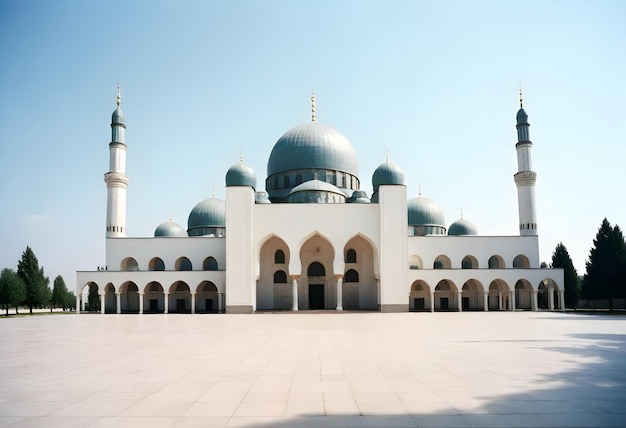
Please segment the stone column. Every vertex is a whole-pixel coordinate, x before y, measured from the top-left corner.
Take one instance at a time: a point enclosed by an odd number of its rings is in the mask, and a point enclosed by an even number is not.
[[[337,278],[337,290],[336,288],[337,296],[337,304],[336,309],[337,311],[341,311],[343,310],[342,297],[343,299],[342,285],[343,281],[342,276],[338,275]]]
[[[499,310],[503,310],[503,299],[501,291],[499,289],[498,294],[498,308]]]
[[[559,307],[561,311],[565,311],[564,291],[563,289],[559,289]]]
[[[298,311],[298,277],[296,276],[292,276],[292,311]]]
[[[531,303],[532,307],[530,308],[534,311],[538,311],[538,290],[534,290],[533,288],[532,292]]]
[[[121,293],[116,293],[116,312],[117,314],[121,314]]]
[[[76,296],[76,313],[79,314],[80,312],[80,298],[81,294],[79,292]]]
[[[221,313],[222,311],[222,307],[223,293],[219,293],[218,291],[217,296],[217,309],[218,313]]]
[[[194,314],[196,313],[196,293],[191,293],[191,313]]]
[[[460,289],[457,294],[457,311],[462,311],[462,292]]]
[[[489,293],[488,291],[484,291],[483,294],[483,301],[484,311],[489,311],[488,306],[489,298],[488,300]]]
[[[510,293],[510,297],[511,307],[510,309],[511,311],[515,311],[516,307],[515,292],[515,290],[511,290]]]
[[[432,292],[429,292],[430,302],[430,312],[434,312],[435,308],[434,301],[434,292],[430,291]]]
[[[165,314],[169,313],[169,293],[164,293],[164,312]]]
[[[144,294],[145,293],[141,292],[139,294],[139,314],[143,314],[144,312]]]
[[[554,290],[551,286],[547,291],[548,293],[549,307],[550,311],[553,311],[554,309]]]
[[[102,294],[100,295],[101,305],[101,311],[100,309],[101,314],[105,314],[105,308],[106,298],[106,294]]]

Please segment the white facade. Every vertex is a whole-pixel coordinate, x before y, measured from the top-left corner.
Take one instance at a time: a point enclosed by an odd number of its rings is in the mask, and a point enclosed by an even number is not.
[[[408,311],[467,310],[563,309],[563,270],[540,268],[534,194],[535,176],[531,163],[526,114],[518,115],[518,159],[517,185],[520,217],[520,236],[479,236],[466,219],[455,222],[447,229],[435,203],[420,197],[408,201],[403,172],[387,160],[372,175],[375,194],[371,201],[360,190],[353,150],[346,138],[333,129],[313,122],[291,129],[277,142],[268,162],[267,196],[257,191],[255,173],[241,161],[226,173],[226,203],[209,200],[199,203],[190,214],[188,228],[205,236],[187,236],[188,232],[171,221],[158,226],[153,238],[125,238],[125,194],[128,180],[125,174],[125,124],[119,108],[113,114],[110,172],[106,174],[107,194],[106,266],[95,272],[77,272],[77,310],[85,309],[87,301],[81,301],[85,288],[97,289],[100,305],[90,305],[103,313],[196,312],[250,313],[269,310],[376,310],[386,312]]]

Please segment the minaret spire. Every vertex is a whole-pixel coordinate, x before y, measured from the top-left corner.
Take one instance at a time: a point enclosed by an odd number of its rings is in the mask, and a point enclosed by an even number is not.
[[[520,235],[525,236],[538,236],[536,211],[535,206],[535,193],[536,173],[532,168],[532,160],[531,153],[533,144],[530,140],[529,133],[529,129],[528,116],[522,106],[522,94],[520,85],[520,108],[516,115],[518,140],[516,146],[518,168],[518,172],[513,176],[517,187],[518,195],[519,227]]]
[[[125,143],[125,120],[120,106],[121,102],[120,84],[118,82],[116,101],[117,109],[112,113],[111,126],[111,141],[109,145],[109,172],[105,173],[104,178],[107,188],[107,205],[106,228],[106,237],[111,238],[126,237],[126,190],[128,186],[129,180],[126,174],[126,153],[127,147]]]
[[[314,92],[312,90],[311,101],[311,105],[312,121],[315,122],[316,120],[316,100]]]
[[[519,87],[519,93],[520,109],[523,109],[523,105],[522,88],[521,82],[520,80]]]

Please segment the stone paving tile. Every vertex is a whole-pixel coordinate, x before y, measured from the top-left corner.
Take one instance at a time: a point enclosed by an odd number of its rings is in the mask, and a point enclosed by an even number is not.
[[[3,371],[0,386],[0,427],[189,427],[383,427],[387,426],[408,427],[624,427],[626,410],[626,317],[523,312],[489,313],[381,314],[377,313],[311,314],[258,314],[251,316],[189,316],[69,315],[0,320],[0,343],[8,344],[0,354],[0,365]],[[208,347],[198,337],[212,337]]]

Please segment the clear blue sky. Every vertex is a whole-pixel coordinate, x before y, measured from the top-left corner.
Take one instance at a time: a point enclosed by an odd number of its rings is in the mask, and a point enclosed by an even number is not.
[[[213,194],[224,198],[224,172],[239,159],[240,150],[263,184],[267,159],[275,141],[289,128],[310,120],[310,92],[316,90],[318,120],[341,130],[355,146],[359,159],[362,188],[371,194],[371,174],[386,154],[405,170],[409,197],[417,196],[420,183],[424,195],[440,203],[449,225],[463,213],[486,235],[517,235],[515,124],[520,80],[531,127],[542,260],[549,262],[557,242],[565,243],[581,275],[594,237],[604,217],[626,229],[626,136],[626,3],[621,1],[477,1],[320,1],[69,1],[1,0],[0,7],[0,145],[1,177],[0,268],[15,268],[27,244],[32,247],[51,279],[60,273],[73,288],[76,270],[92,270],[104,264],[106,191],[102,175],[107,172],[111,114],[115,107],[116,85],[120,81],[127,127],[129,189],[127,228],[130,236],[151,236],[158,224],[171,218],[185,227],[192,206]]]

